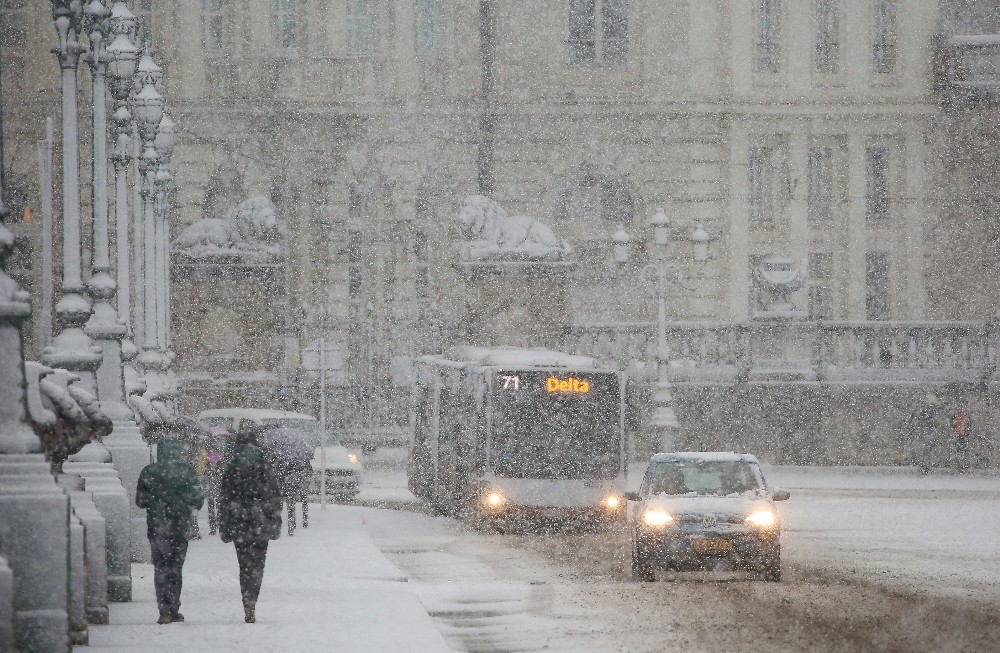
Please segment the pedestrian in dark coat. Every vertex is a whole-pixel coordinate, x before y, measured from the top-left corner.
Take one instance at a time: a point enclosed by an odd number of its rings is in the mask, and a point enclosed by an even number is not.
[[[223,542],[234,542],[239,566],[239,576],[246,623],[255,622],[255,606],[261,586],[269,540],[280,537],[282,500],[274,472],[258,444],[259,427],[239,432],[231,459],[223,473],[220,486],[219,517],[220,534]]]
[[[157,461],[143,468],[138,479],[136,493],[136,506],[147,510],[147,536],[150,542],[152,563],[154,567],[154,584],[160,616],[157,623],[162,624],[185,620],[179,610],[182,585],[182,573],[195,511],[200,510],[204,502],[201,485],[194,469],[182,459],[182,446],[178,439],[172,436],[161,438],[157,444]]]

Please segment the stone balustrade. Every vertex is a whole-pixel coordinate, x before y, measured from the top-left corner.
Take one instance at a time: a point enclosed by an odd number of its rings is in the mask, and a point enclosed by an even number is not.
[[[847,384],[935,384],[989,381],[996,374],[1000,341],[1000,325],[986,322],[900,321],[759,321],[742,323],[704,322],[671,322],[666,326],[672,361],[670,369],[671,381],[680,384],[792,383],[813,382]],[[570,329],[568,348],[576,353],[594,356],[607,364],[624,370],[633,361],[653,361],[657,344],[656,323],[647,322],[580,325]]]

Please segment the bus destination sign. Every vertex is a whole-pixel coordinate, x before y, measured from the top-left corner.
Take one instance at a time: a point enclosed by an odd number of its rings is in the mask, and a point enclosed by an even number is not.
[[[590,381],[570,375],[564,376],[549,375],[545,376],[532,374],[531,381],[544,381],[543,387],[547,394],[565,394],[580,395],[589,394],[591,389]],[[524,385],[521,374],[502,373],[499,376],[501,389],[511,391],[519,391]]]

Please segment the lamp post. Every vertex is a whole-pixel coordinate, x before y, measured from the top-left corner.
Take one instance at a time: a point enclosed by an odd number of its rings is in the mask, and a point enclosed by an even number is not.
[[[163,116],[164,99],[155,88],[159,68],[151,69],[148,65],[144,68],[141,60],[137,80],[143,85],[133,99],[133,112],[143,149],[139,162],[142,187],[140,192],[143,203],[141,236],[137,231],[135,237],[142,240],[142,255],[140,260],[143,282],[136,287],[142,291],[142,351],[139,360],[146,374],[147,389],[146,396],[151,399],[158,398],[163,389],[159,373],[162,363],[162,358],[157,346],[156,301],[155,283],[156,275],[155,255],[156,197],[156,175],[159,159],[154,146],[158,128]],[[148,51],[142,59],[152,61]]]
[[[667,255],[670,243],[670,220],[663,209],[659,207],[650,222],[656,253],[656,261],[642,268],[639,273],[642,279],[655,275],[657,303],[657,377],[652,424],[661,451],[668,452],[675,449],[678,424],[672,403],[672,393],[668,375],[670,352],[667,330],[667,284],[674,283],[690,290],[695,289],[687,283],[681,270],[668,265]],[[708,261],[708,245],[710,237],[700,224],[694,229],[689,239],[693,248],[693,260],[700,265]],[[628,262],[630,255],[629,249],[631,238],[620,225],[612,237],[615,263],[622,267]]]
[[[79,174],[79,144],[76,72],[82,49],[78,41],[83,12],[77,0],[53,0],[53,17],[59,44],[54,52],[59,59],[62,78],[62,190],[63,216],[63,274],[60,299],[56,306],[61,332],[43,352],[43,360],[48,366],[66,368],[80,375],[83,388],[96,394],[95,373],[101,362],[100,348],[95,346],[83,329],[92,312],[91,304],[84,295],[82,275],[81,228]]]
[[[88,289],[93,302],[93,313],[85,328],[86,333],[95,339],[102,351],[102,361],[97,373],[97,389],[102,409],[116,424],[116,428],[124,427],[133,415],[125,402],[124,381],[121,350],[121,343],[127,331],[126,326],[120,319],[114,301],[118,287],[111,264],[108,209],[106,83],[109,66],[114,63],[113,55],[106,46],[111,30],[110,20],[111,12],[98,0],[91,0],[84,10],[84,23],[89,35],[92,53],[89,59],[93,90],[93,174],[92,182],[93,242],[93,263]]]
[[[156,297],[157,340],[162,360],[162,370],[164,377],[164,394],[172,400],[177,394],[172,371],[173,353],[170,349],[169,258],[169,195],[173,185],[173,178],[168,167],[176,141],[176,123],[164,112],[154,142],[159,162],[155,180],[157,187],[155,245],[156,282],[154,286]]]

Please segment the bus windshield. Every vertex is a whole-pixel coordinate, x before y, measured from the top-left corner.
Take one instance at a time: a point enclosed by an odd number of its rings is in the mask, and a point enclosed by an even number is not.
[[[490,458],[494,474],[511,478],[564,479],[608,479],[621,473],[621,455],[619,385],[614,373],[512,372],[500,371],[495,383]]]
[[[261,424],[265,428],[287,428],[296,429],[306,433],[316,446],[321,445],[321,426],[318,420],[312,419],[288,417],[283,418],[265,418],[260,420]],[[336,446],[338,443],[335,434],[330,432],[328,428],[326,436],[326,446]]]

